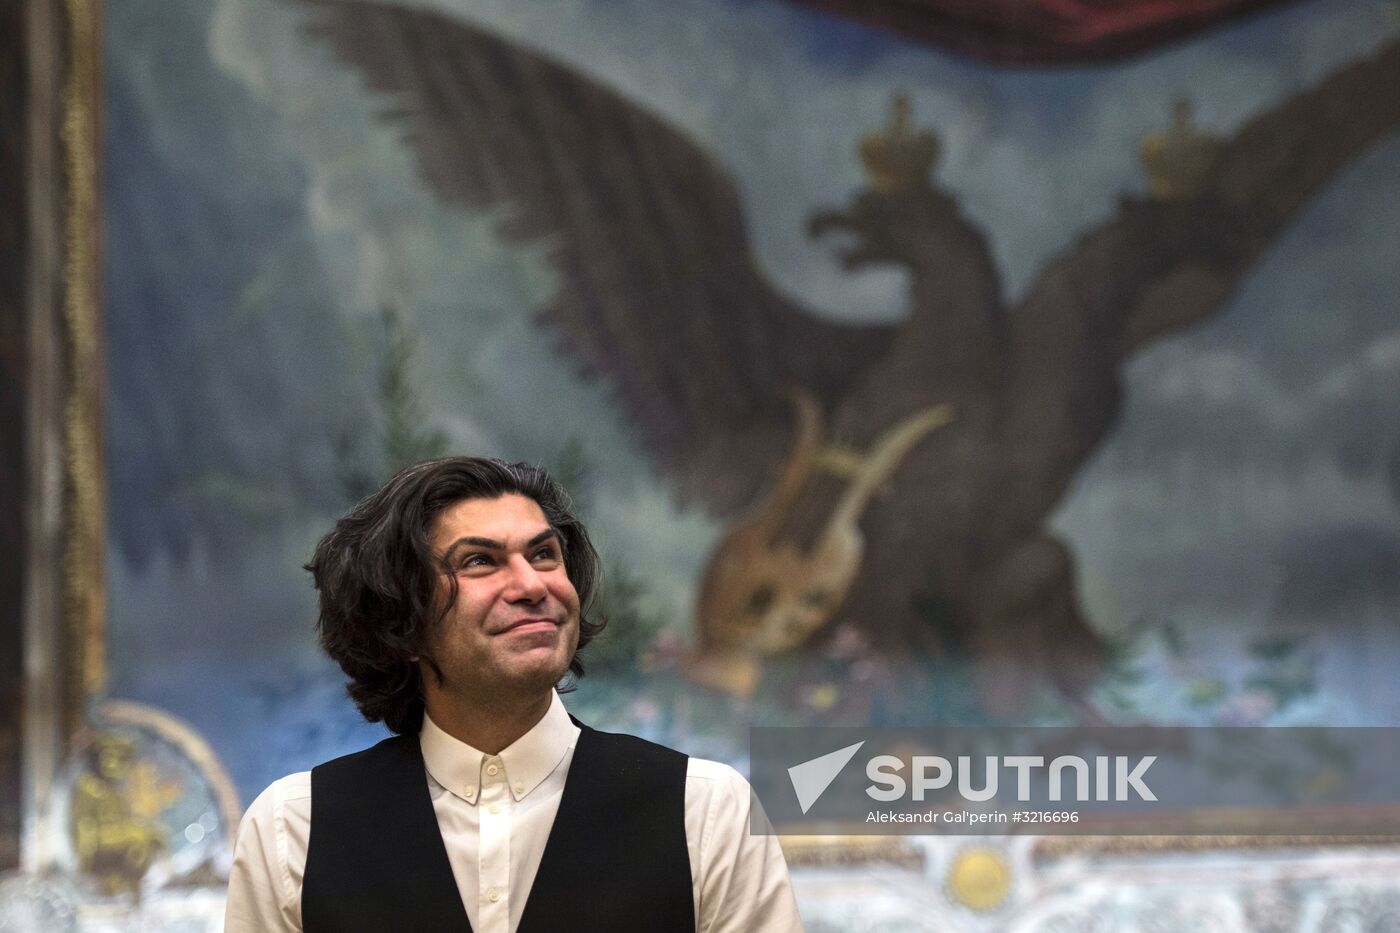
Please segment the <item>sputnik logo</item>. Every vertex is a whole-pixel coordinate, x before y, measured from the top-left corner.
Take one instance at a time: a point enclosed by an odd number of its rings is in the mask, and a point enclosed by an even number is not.
[[[804,816],[866,742],[862,741],[790,767],[788,773]]]

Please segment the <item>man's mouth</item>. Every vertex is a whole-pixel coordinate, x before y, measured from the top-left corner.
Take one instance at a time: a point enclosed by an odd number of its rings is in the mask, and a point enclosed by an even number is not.
[[[528,618],[514,622],[496,634],[543,632],[552,631],[558,627],[558,622],[548,618]]]

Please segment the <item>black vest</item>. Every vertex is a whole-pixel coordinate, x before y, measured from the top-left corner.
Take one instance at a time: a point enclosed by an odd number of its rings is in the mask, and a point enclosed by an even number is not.
[[[556,816],[517,933],[617,933],[633,929],[657,933],[694,933],[694,905],[684,821],[687,756],[632,736],[599,732],[579,723],[581,729]],[[312,770],[312,822],[302,896],[304,933],[379,931],[441,933],[471,932],[433,810],[417,735],[391,737],[370,749],[325,763]]]

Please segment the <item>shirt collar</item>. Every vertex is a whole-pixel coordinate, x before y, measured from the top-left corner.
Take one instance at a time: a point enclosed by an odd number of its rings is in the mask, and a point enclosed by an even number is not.
[[[420,748],[428,773],[447,790],[470,803],[476,803],[488,759],[498,759],[503,767],[506,782],[514,798],[520,800],[534,790],[559,765],[568,749],[575,745],[579,731],[570,718],[557,692],[552,690],[549,709],[537,724],[496,756],[490,756],[450,735],[437,726],[425,712],[420,737]]]

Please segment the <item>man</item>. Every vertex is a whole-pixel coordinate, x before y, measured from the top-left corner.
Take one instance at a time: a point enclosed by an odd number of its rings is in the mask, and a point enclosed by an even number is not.
[[[349,694],[369,721],[383,721],[397,735],[367,750],[276,781],[253,802],[241,825],[230,879],[227,932],[466,931],[478,933],[801,931],[800,922],[777,837],[751,834],[748,783],[728,765],[692,758],[631,736],[600,733],[571,719],[555,689],[567,671],[583,674],[577,654],[603,626],[588,617],[599,571],[597,554],[561,488],[539,468],[478,458],[447,458],[407,468],[343,519],[319,544],[309,566],[320,594],[319,641],[350,677]]]

